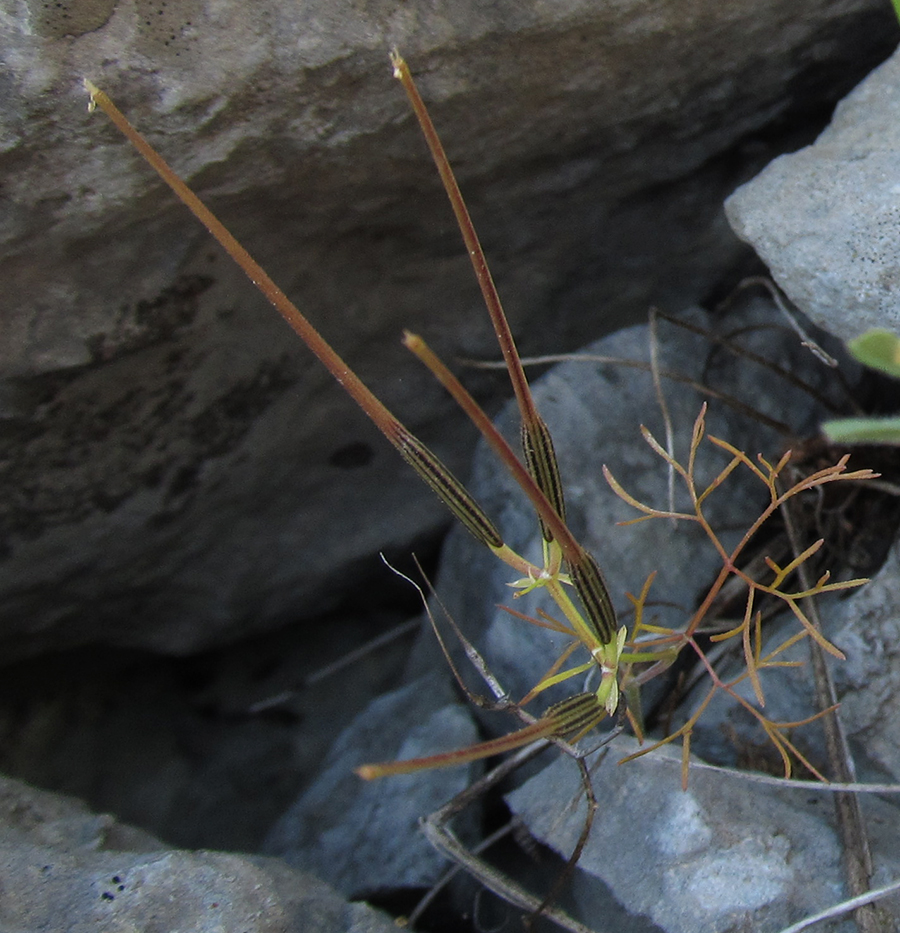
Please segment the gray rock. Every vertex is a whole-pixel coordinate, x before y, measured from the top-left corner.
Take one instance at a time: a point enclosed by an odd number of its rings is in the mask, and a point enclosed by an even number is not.
[[[478,771],[478,765],[429,771],[364,782],[353,773],[353,768],[364,763],[419,757],[466,746],[477,740],[477,730],[466,708],[452,701],[445,677],[431,674],[376,700],[341,734],[324,762],[319,776],[273,827],[263,847],[264,851],[327,879],[347,896],[356,898],[433,884],[447,864],[419,831],[418,822],[466,788]]]
[[[847,656],[847,662],[835,666],[836,687],[841,703],[840,713],[849,734],[854,740],[858,758],[863,764],[867,762],[900,781],[900,726],[898,722],[900,681],[900,568],[900,556],[896,542],[886,562],[871,583],[833,610],[829,618],[829,627],[835,642]]]
[[[769,933],[843,899],[840,844],[830,823],[831,801],[824,795],[775,789],[694,768],[686,792],[680,787],[680,754],[669,746],[621,766],[616,761],[639,748],[633,738],[619,737],[592,775],[600,807],[587,845],[578,864],[579,873],[603,881],[630,912],[645,915],[669,933],[711,933],[744,928]],[[579,774],[572,762],[561,758],[506,799],[536,837],[568,857],[582,829],[585,809]],[[880,877],[896,877],[900,867],[895,841],[898,810],[887,803],[865,798]],[[594,896],[583,877],[575,889],[588,904]],[[900,917],[900,905],[896,897],[889,907]],[[850,931],[852,922],[838,927]]]
[[[748,924],[755,930],[774,930],[843,898],[840,847],[830,823],[831,800],[808,795],[797,800],[706,774],[682,794],[677,766],[644,760],[616,770],[623,746],[619,744],[594,776],[601,812],[580,868],[604,881],[625,908],[672,932],[730,930]],[[613,523],[636,515],[607,488],[599,471],[604,462],[636,498],[662,507],[666,500],[665,471],[656,455],[635,442],[638,422],[647,423],[657,438],[663,438],[650,375],[607,363],[570,362],[558,366],[534,384],[539,406],[554,435],[568,497],[569,519],[577,537],[597,555],[623,619],[628,607],[622,593],[636,592],[651,569],[661,571],[650,596],[666,603],[650,609],[663,625],[682,625],[722,563],[695,524],[672,526],[660,519],[617,529]],[[804,437],[816,435],[819,411],[811,399],[743,360],[710,353],[704,339],[660,324],[660,361],[792,426],[785,438],[730,410],[718,399],[710,399],[708,432],[773,462],[787,445],[802,451]],[[451,614],[466,624],[503,684],[517,697],[534,684],[555,657],[554,637],[494,609],[497,602],[509,602],[509,572],[460,533],[452,535],[441,570],[439,591]],[[536,836],[567,856],[581,828],[583,816],[570,801],[578,799],[578,775],[572,763],[562,761],[510,799],[513,807]],[[827,607],[844,607],[829,630],[840,631],[839,620],[862,621],[866,634],[847,675],[874,687],[867,720],[874,733],[891,710],[896,677],[874,672],[874,659],[895,643],[896,610],[884,610],[883,625],[872,618],[886,601],[882,594],[866,592]],[[770,328],[778,316],[766,302],[754,301],[712,325],[743,333],[750,326],[752,348],[826,392],[836,386],[835,376],[801,347],[792,331]],[[528,508],[485,450],[475,463],[472,485],[515,549],[536,554],[539,538]],[[755,518],[768,496],[749,471],[737,470],[705,503],[704,513],[714,526],[737,535]],[[790,721],[811,714],[809,682],[791,668],[770,673],[788,686],[765,711],[772,719]],[[897,809],[872,803],[869,811],[882,879],[900,870],[893,840],[898,818]],[[700,398],[687,385],[663,383],[681,461]],[[635,328],[602,340],[588,351],[603,356],[646,359],[647,328]],[[698,473],[707,479],[726,464],[721,451],[704,445],[698,457]],[[603,896],[584,878],[575,889],[585,905],[596,905]],[[724,716],[713,708],[706,732],[715,733],[732,708],[723,700]],[[884,570],[884,588],[896,589],[896,563]],[[887,759],[891,735],[878,745],[880,757]],[[516,417],[507,411],[500,423],[509,430]],[[569,681],[566,693],[581,689],[581,682]],[[786,699],[799,696],[803,701],[791,708]],[[534,602],[516,608],[533,612]]]
[[[726,203],[726,212],[735,231],[755,248],[787,295],[814,321],[833,334],[848,340],[871,328],[900,329],[900,248],[896,234],[900,213],[900,169],[896,156],[900,143],[900,54],[896,53],[839,104],[830,125],[812,146],[774,160],[761,174],[735,192]]]
[[[783,763],[775,747],[766,736],[755,716],[726,693],[718,691],[704,707],[702,716],[691,733],[691,749],[704,760],[718,765],[782,773]],[[780,660],[800,665],[787,671],[782,668],[762,670],[758,674],[765,701],[764,714],[772,722],[794,722],[804,720],[816,714],[815,687],[811,676],[809,644],[805,640],[780,654]],[[765,621],[762,652],[764,656],[797,633],[797,621],[791,613],[785,613]],[[827,770],[818,725],[791,731],[790,737],[816,768]],[[681,727],[708,698],[709,680],[699,679],[672,717],[670,727],[673,731]],[[729,653],[716,657],[716,671],[726,682],[739,677],[747,669],[741,658],[741,646],[735,643]],[[759,705],[752,684],[746,679],[733,687],[734,692],[759,710]],[[819,600],[820,609],[828,619],[833,602]],[[833,628],[829,623],[826,634],[832,638]],[[832,664],[834,674],[840,667]]]
[[[771,121],[818,109],[880,53],[891,13],[881,0],[774,0],[751,8],[739,0],[601,5],[579,0],[553,4],[436,3],[422,8],[325,0],[300,5],[220,3],[151,4],[145,0],[45,3],[0,3],[5,88],[0,134],[5,199],[0,226],[0,328],[0,429],[4,494],[0,559],[0,634],[4,656],[101,641],[183,654],[318,612],[344,594],[362,558],[438,529],[445,515],[313,364],[281,324],[101,117],[87,117],[83,75],[106,88],[369,379],[457,468],[467,460],[471,436],[441,394],[396,345],[399,327],[416,322],[448,356],[492,353],[474,282],[402,94],[390,77],[385,52],[395,43],[409,56],[446,138],[524,346],[575,346],[657,302],[679,307],[710,291],[742,254],[719,209],[733,182],[731,151]],[[741,152],[751,172],[772,150],[751,141]]]
[[[0,928],[6,933],[22,930],[115,933],[137,930],[164,933],[200,933],[227,930],[265,933],[386,933],[395,928],[388,918],[362,904],[349,904],[324,882],[272,859],[214,852],[172,850],[144,832],[116,822],[111,816],[93,814],[76,800],[30,788],[26,785],[0,776],[0,882],[4,891]]]

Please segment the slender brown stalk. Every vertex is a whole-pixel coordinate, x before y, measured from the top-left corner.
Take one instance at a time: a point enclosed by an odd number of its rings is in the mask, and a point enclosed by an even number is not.
[[[582,549],[566,526],[560,510],[533,476],[532,472],[525,468],[505,439],[487,415],[459,380],[430,348],[419,335],[404,331],[403,344],[426,366],[457,402],[513,476],[538,513],[542,521],[547,523],[560,546],[566,559],[579,559]]]
[[[460,749],[421,758],[362,765],[354,770],[362,779],[369,780],[394,775],[405,774],[421,770],[455,766],[494,756],[529,745],[539,740],[553,738],[564,738],[575,742],[606,718],[606,711],[593,691],[574,695],[549,707],[543,716],[513,733]]]
[[[495,551],[504,549],[501,534],[462,484],[433,453],[412,434],[367,387],[275,283],[259,264],[123,115],[104,92],[85,79],[85,85],[91,96],[91,107],[99,106],[114,124],[180,199],[203,224],[376,426],[442,500],[463,525],[480,541]]]
[[[520,412],[522,424],[522,438],[527,467],[560,516],[564,520],[564,501],[558,466],[549,430],[537,411],[511,331],[474,226],[439,137],[406,63],[394,49],[391,54],[395,77],[401,81],[415,113],[449,199],[469,255],[500,346]],[[547,541],[554,540],[551,525],[540,515],[541,531]]]
[[[599,566],[593,556],[578,543],[534,475],[525,469],[494,425],[456,377],[430,349],[420,337],[406,331],[403,342],[431,371],[469,416],[504,463],[533,504],[541,520],[547,527],[560,548],[570,570],[572,579],[594,633],[601,644],[607,645],[615,641],[618,628],[617,618],[608,587]],[[550,476],[555,468],[555,457],[551,457],[553,466],[547,461],[544,465]],[[559,482],[558,473],[549,482]],[[542,456],[546,456],[546,448],[542,448]]]
[[[395,77],[403,84],[451,203],[495,330],[502,354],[507,366],[524,424],[533,424],[539,417],[517,352],[512,334],[472,221],[438,135],[405,61],[394,49],[391,56]]]

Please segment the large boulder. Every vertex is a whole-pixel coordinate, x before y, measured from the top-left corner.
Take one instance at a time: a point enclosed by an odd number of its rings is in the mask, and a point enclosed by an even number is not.
[[[633,737],[620,737],[592,772],[601,806],[572,882],[581,917],[614,914],[607,904],[610,892],[638,921],[625,928],[646,933],[724,933],[740,929],[772,933],[842,900],[841,844],[829,818],[831,807],[827,795],[801,788],[781,789],[695,768],[686,791],[679,785],[680,753],[668,747],[620,767],[618,759],[639,749]],[[572,851],[583,826],[585,806],[575,763],[562,757],[507,798],[513,810],[537,838],[566,856]],[[899,868],[895,844],[898,809],[888,802],[866,795],[863,804],[871,831],[871,845],[878,868],[875,884],[891,883]],[[894,922],[900,913],[896,897],[882,903]],[[834,929],[852,931],[852,921]],[[547,800],[559,801],[558,807],[547,806]]]
[[[253,3],[62,2],[23,1],[0,8],[6,79],[0,140],[4,202],[0,244],[0,405],[3,483],[0,558],[0,639],[5,657],[91,641],[185,653],[320,611],[366,580],[358,562],[440,528],[444,514],[171,195],[100,115],[87,116],[83,76],[102,86],[211,204],[375,387],[457,467],[466,461],[471,435],[440,393],[396,345],[401,324],[421,328],[446,355],[493,353],[472,274],[401,90],[390,77],[386,50],[396,44],[410,60],[454,159],[524,348],[571,347],[659,303],[675,307],[716,290],[744,256],[719,209],[724,195],[831,103],[888,50],[890,11],[882,0],[801,0],[597,3],[440,3],[418,6]]]
[[[0,777],[0,882],[5,893],[0,918],[3,930],[66,930],[75,933],[125,933],[132,930],[202,933],[234,929],[254,933],[387,933],[395,927],[386,916],[362,904],[350,904],[324,882],[288,867],[278,860],[222,852],[177,850],[105,814],[92,813],[77,800],[37,790],[5,777]]]
[[[755,248],[787,295],[812,319],[832,333],[848,340],[873,327],[900,330],[900,167],[896,156],[900,146],[900,53],[896,53],[840,103],[829,126],[811,146],[774,160],[762,173],[736,191],[726,203],[727,215],[736,232]]]

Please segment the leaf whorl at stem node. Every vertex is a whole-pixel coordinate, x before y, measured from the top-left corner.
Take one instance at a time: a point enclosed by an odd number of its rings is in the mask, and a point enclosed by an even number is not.
[[[527,469],[562,521],[565,521],[565,507],[563,489],[554,447],[549,429],[541,418],[530,423],[522,425],[521,438],[525,461]],[[544,539],[548,542],[554,540],[554,534],[541,518],[540,525]]]
[[[609,645],[615,641],[617,634],[617,619],[608,588],[598,564],[590,553],[582,549],[577,559],[567,561],[572,581],[584,607],[588,622],[602,645]]]
[[[447,468],[433,452],[406,430],[401,428],[392,439],[400,453],[447,506],[453,514],[475,538],[491,549],[501,548],[504,542],[497,528],[463,485]]]

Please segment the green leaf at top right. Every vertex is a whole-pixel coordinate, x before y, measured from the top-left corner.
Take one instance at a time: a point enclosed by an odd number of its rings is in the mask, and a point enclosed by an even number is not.
[[[880,329],[868,331],[849,343],[848,347],[852,355],[859,361],[868,366],[879,370],[895,378],[900,378],[900,337],[889,331]]]
[[[885,418],[852,418],[831,420],[823,423],[822,430],[832,442],[843,444],[856,444],[863,443],[900,445],[900,417]],[[848,348],[855,359],[892,377],[900,378],[900,338],[888,330],[870,330],[848,344]]]

